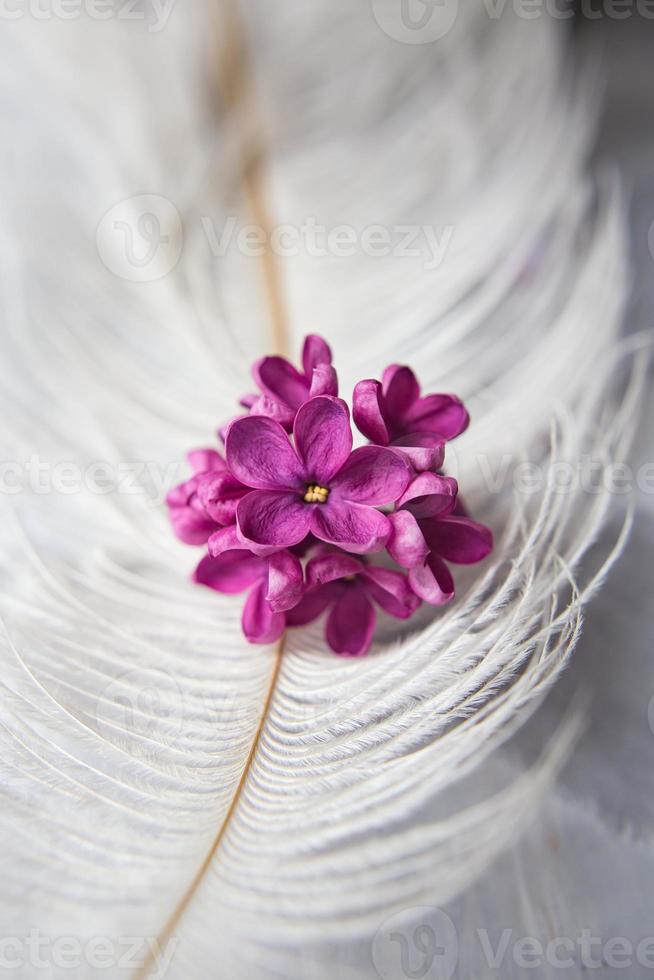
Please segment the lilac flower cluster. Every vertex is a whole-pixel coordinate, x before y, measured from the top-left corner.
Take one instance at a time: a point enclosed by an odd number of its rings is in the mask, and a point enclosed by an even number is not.
[[[220,430],[225,455],[209,448],[188,454],[195,475],[169,493],[168,505],[174,532],[184,543],[209,547],[194,574],[194,581],[226,594],[248,592],[242,619],[243,632],[251,643],[272,643],[288,627],[307,624],[327,611],[326,640],[335,653],[360,656],[368,651],[376,623],[375,605],[395,618],[409,619],[423,601],[438,606],[454,598],[455,587],[447,562],[469,564],[483,560],[493,547],[490,529],[469,519],[457,501],[457,481],[442,474],[446,443],[464,431],[470,419],[461,401],[450,394],[423,395],[411,369],[391,364],[379,380],[363,380],[354,387],[353,422],[370,443],[354,450],[348,405],[338,397],[338,382],[329,347],[322,338],[311,334],[304,342],[301,371],[282,357],[266,357],[254,364],[253,375],[259,393],[245,396],[240,404],[247,410]],[[384,553],[383,564],[374,563],[369,556]]]

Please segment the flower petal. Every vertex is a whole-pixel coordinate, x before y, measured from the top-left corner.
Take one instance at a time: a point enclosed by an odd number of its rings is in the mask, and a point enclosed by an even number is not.
[[[295,441],[298,455],[303,461],[307,479],[328,487],[332,478],[341,468],[349,456],[352,448],[352,435],[349,420],[349,413],[346,403],[340,399],[323,395],[308,400],[298,411],[294,425]]]
[[[198,497],[209,516],[217,523],[223,525],[230,524],[234,522],[237,502],[250,490],[226,471],[205,474],[200,477],[198,488]]]
[[[301,600],[304,590],[304,583],[302,566],[298,558],[286,550],[273,553],[268,559],[268,585],[266,598],[273,612],[281,612],[293,608]]]
[[[306,568],[306,576],[307,586],[310,588],[325,584],[335,580],[356,575],[362,571],[365,567],[362,562],[350,555],[339,552],[333,552],[310,559]]]
[[[388,519],[392,527],[392,531],[387,546],[390,555],[398,564],[406,568],[411,568],[424,562],[429,552],[429,549],[416,518],[407,510],[403,509],[389,515]]]
[[[331,488],[334,495],[341,499],[376,506],[394,502],[400,497],[407,487],[412,473],[403,457],[391,449],[377,446],[366,446],[354,450],[345,464],[331,481]]]
[[[397,450],[408,460],[415,470],[422,471],[437,469],[442,465],[444,458],[444,444],[437,435],[428,433],[411,433],[397,438],[391,442],[390,447]]]
[[[430,549],[449,561],[460,564],[472,564],[482,560],[489,554],[493,546],[493,537],[490,528],[464,517],[449,516],[442,519],[427,519],[420,524]]]
[[[359,656],[365,654],[369,649],[375,626],[376,618],[373,606],[360,586],[354,584],[346,588],[340,598],[335,602],[327,620],[326,631],[327,642],[334,652],[351,656]]]
[[[255,553],[268,554],[275,550],[298,544],[309,532],[313,507],[305,504],[297,494],[290,492],[254,491],[241,499],[237,505],[236,516],[238,528],[243,539]]]
[[[320,365],[331,365],[332,361],[332,353],[326,341],[318,335],[314,334],[310,334],[305,338],[302,353],[302,362],[304,372],[307,378],[311,378],[313,370]]]
[[[420,397],[420,387],[412,370],[408,367],[394,364],[386,368],[382,377],[382,387],[387,417],[393,425],[401,425],[405,417],[413,404]]]
[[[309,394],[310,397],[315,397],[323,394],[333,396],[338,396],[338,378],[335,370],[331,365],[323,364],[314,368],[311,377],[311,384]]]
[[[410,587],[407,577],[403,574],[395,570],[373,566],[367,566],[361,576],[369,596],[373,598],[388,614],[397,618],[409,619],[420,605],[420,600]]]
[[[469,415],[463,403],[456,396],[444,394],[432,394],[416,400],[407,413],[406,418],[406,427],[418,432],[430,431],[437,434],[446,441],[454,438],[465,431],[469,423]]]
[[[196,475],[189,480],[171,490],[166,497],[172,527],[175,534],[184,544],[195,545],[204,544],[216,529],[216,523],[206,512],[196,492],[201,478]]]
[[[282,426],[270,419],[257,416],[250,416],[233,421],[226,435],[226,458],[230,472],[246,486],[262,490],[275,490],[302,489],[306,484],[303,467]]]
[[[359,382],[355,387],[353,395],[353,417],[356,425],[360,432],[372,442],[384,446],[388,445],[390,439],[383,413],[383,396],[381,384],[375,380],[368,379]]]
[[[384,514],[368,506],[337,500],[330,500],[327,504],[314,506],[311,516],[311,531],[317,538],[336,545],[354,554],[363,554],[382,550],[391,532],[391,525],[389,520]]]
[[[265,583],[257,584],[251,591],[244,606],[242,617],[242,629],[249,642],[254,643],[271,643],[278,639],[282,634],[285,628],[285,617],[283,613],[273,613],[265,597]]]
[[[418,596],[429,604],[439,606],[448,603],[454,596],[455,588],[451,574],[446,564],[436,554],[431,553],[425,563],[410,570],[408,576],[411,587]]]
[[[259,395],[253,402],[250,408],[250,415],[270,418],[276,421],[288,431],[292,431],[292,427],[296,411],[283,403],[267,395]]]
[[[215,450],[211,448],[191,450],[187,455],[187,459],[195,474],[211,471],[225,471],[227,467],[226,463],[222,456]]]
[[[264,560],[253,555],[249,551],[241,550],[233,550],[225,552],[218,557],[205,556],[198,565],[193,575],[193,581],[225,594],[235,594],[241,592],[266,575],[266,565]]]
[[[298,605],[286,613],[287,625],[293,627],[302,626],[317,619],[340,594],[340,587],[334,583],[308,590]]]
[[[208,548],[210,557],[218,557],[224,553],[233,550],[242,550],[244,546],[242,539],[239,535],[236,525],[231,525],[219,529],[212,534],[208,541]]]
[[[218,428],[217,433],[218,436],[223,443],[225,443],[227,434],[231,426],[235,421],[248,417],[247,414],[241,414],[231,418]]]
[[[254,379],[264,393],[276,400],[284,403],[291,408],[297,409],[308,396],[309,382],[291,363],[284,358],[278,356],[264,357],[255,363],[252,369]]]
[[[402,507],[418,518],[434,517],[451,513],[455,507],[458,490],[457,482],[452,478],[429,472],[423,472],[414,478],[398,502],[398,507]]]

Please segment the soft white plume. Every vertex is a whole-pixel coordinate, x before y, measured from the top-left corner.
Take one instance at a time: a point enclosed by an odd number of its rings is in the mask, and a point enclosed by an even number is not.
[[[617,346],[628,281],[619,189],[610,175],[594,180],[586,170],[595,116],[596,65],[575,70],[560,22],[489,16],[484,5],[466,4],[452,30],[433,44],[407,45],[385,35],[368,4],[287,1],[273,12],[258,0],[240,11],[251,58],[241,100],[225,98],[221,66],[231,22],[219,4],[174,9],[163,31],[141,20],[18,22],[2,36],[3,178],[14,190],[2,204],[3,449],[25,491],[5,494],[0,753],[6,935],[22,937],[37,926],[45,936],[173,938],[167,977],[334,976],[324,945],[369,937],[393,909],[449,901],[521,832],[556,775],[579,725],[573,713],[532,764],[498,751],[531,716],[565,665],[579,635],[584,604],[595,594],[620,547],[586,561],[610,510],[611,492],[589,493],[579,481],[562,493],[553,477],[574,470],[585,455],[604,466],[624,457],[644,369],[636,344]],[[271,226],[347,228],[356,241],[353,255],[307,254],[305,229],[296,254],[277,255],[292,354],[309,330],[326,334],[341,370],[342,390],[395,360],[414,364],[426,389],[455,391],[467,401],[474,421],[448,458],[473,513],[496,530],[496,549],[487,563],[460,576],[458,602],[399,635],[389,627],[369,658],[348,662],[326,652],[319,625],[289,634],[283,651],[248,646],[240,632],[238,601],[197,589],[186,579],[195,556],[172,539],[162,501],[187,447],[208,443],[248,383],[248,364],[273,346],[260,260],[232,245],[216,258],[223,229],[248,224],[243,167],[259,166]],[[160,231],[174,251],[180,214],[184,242],[174,269],[152,282],[128,282],[102,263],[96,243],[98,224],[116,203],[145,194],[162,196],[174,205]],[[121,486],[103,494],[87,484],[66,491],[65,459],[84,472],[101,460]],[[373,225],[389,232],[387,255],[367,255],[361,244]],[[619,374],[631,373],[621,408],[613,395]],[[536,490],[522,493],[515,474],[536,473]],[[115,965],[110,976],[136,975],[133,959]],[[34,455],[51,464],[36,483]],[[87,962],[80,976],[107,975]],[[157,953],[146,965],[161,974]]]

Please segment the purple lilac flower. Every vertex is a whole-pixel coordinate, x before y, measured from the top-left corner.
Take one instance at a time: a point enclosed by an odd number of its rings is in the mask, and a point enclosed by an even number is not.
[[[409,619],[420,604],[420,600],[412,591],[405,575],[395,570],[369,565],[365,561],[338,551],[313,558],[308,562],[306,570],[307,590],[301,602],[287,613],[287,625],[299,626],[313,621],[329,608],[329,613],[326,624],[326,639],[331,649],[338,654],[357,656],[365,654],[369,649],[376,623],[375,603],[391,616],[402,619]]]
[[[412,370],[405,366],[391,365],[384,371],[381,382],[370,379],[359,382],[354,389],[353,404],[353,418],[360,431],[374,444],[399,448],[410,460],[416,470],[437,469],[443,464],[444,443],[456,437],[468,427],[469,416],[462,402],[453,395],[443,394],[420,395],[420,386]]]
[[[271,419],[252,416],[232,422],[226,437],[226,457],[229,470],[240,482],[254,489],[237,502],[236,521],[243,544],[259,555],[298,544],[310,533],[317,538],[358,554],[382,550],[391,532],[391,525],[387,516],[374,508],[395,502],[405,490],[410,478],[410,470],[404,459],[392,450],[375,446],[362,447],[353,451],[348,406],[340,399],[328,395],[310,398],[298,411],[294,423],[294,447],[280,424]]]
[[[203,449],[189,453],[187,457],[194,472],[193,476],[169,492],[167,500],[171,522],[175,533],[184,543],[193,545],[204,544],[219,527],[234,522],[237,503],[249,490],[231,475],[224,460],[218,452],[212,449]]]
[[[272,418],[280,423],[287,431],[291,432],[297,411],[309,398],[319,395],[338,396],[338,382],[336,373],[332,365],[332,356],[330,348],[322,338],[316,335],[308,335],[305,339],[302,352],[302,372],[285,358],[278,356],[269,356],[256,361],[252,369],[253,377],[261,393],[257,395],[245,395],[240,404],[248,409],[250,414]]]
[[[242,628],[247,639],[253,643],[270,643],[279,638],[286,627],[285,611],[297,604],[303,593],[303,573],[299,558],[287,551],[279,551],[265,558],[256,556],[240,547],[234,533],[232,543],[235,547],[225,550],[218,557],[204,556],[194,574],[194,581],[222,593],[234,594],[249,590],[242,616]]]
[[[488,528],[466,517],[454,515],[457,498],[457,484],[453,479],[432,473],[421,473],[414,479],[398,502],[398,508],[389,518],[394,529],[388,544],[388,551],[396,562],[409,570],[409,583],[418,597],[433,605],[442,605],[450,601],[455,595],[454,582],[446,561],[458,564],[473,564],[485,558],[492,551],[493,537]]]
[[[379,381],[362,380],[354,390],[354,421],[371,443],[354,451],[348,406],[337,397],[337,380],[329,347],[322,338],[311,334],[304,342],[301,371],[282,357],[263,357],[252,369],[260,393],[243,396],[240,403],[246,412],[219,431],[225,442],[225,458],[211,448],[188,454],[194,475],[167,495],[173,530],[182,541],[209,548],[194,572],[194,581],[223,593],[248,592],[242,619],[243,632],[252,643],[271,643],[279,638],[286,627],[306,624],[326,612],[326,640],[333,651],[357,657],[369,649],[376,622],[376,606],[398,619],[408,619],[423,601],[439,606],[454,598],[454,583],[447,562],[468,564],[483,560],[493,547],[491,530],[469,519],[458,496],[457,481],[440,474],[446,444],[468,426],[468,414],[458,398],[440,393],[423,396],[410,368],[391,364]],[[385,549],[397,565],[393,568],[371,565],[364,555]]]
[[[193,476],[170,491],[167,496],[166,500],[173,529],[177,537],[186,544],[195,545],[204,544],[217,527],[217,523],[207,512],[199,495],[199,489],[205,477],[225,474],[227,470],[226,463],[217,451],[209,448],[190,452],[187,458],[193,470]]]

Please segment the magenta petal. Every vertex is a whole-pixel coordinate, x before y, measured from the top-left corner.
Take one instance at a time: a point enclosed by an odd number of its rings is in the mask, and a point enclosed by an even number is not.
[[[195,571],[193,577],[194,581],[222,593],[231,594],[241,593],[259,579],[263,579],[266,573],[266,566],[265,561],[244,550],[227,551],[218,557],[205,556],[201,561]]]
[[[424,564],[417,566],[409,571],[409,582],[414,592],[422,599],[429,604],[438,606],[443,605],[450,601],[454,596],[455,587],[451,574],[444,561],[432,552]]]
[[[310,334],[305,339],[302,352],[302,362],[304,372],[307,378],[311,378],[313,370],[320,365],[331,365],[332,361],[332,353],[326,341],[318,335]]]
[[[221,528],[213,533],[208,541],[208,549],[211,557],[217,557],[228,551],[235,550],[242,550],[244,546],[241,538],[235,525]]]
[[[395,449],[403,455],[417,471],[423,471],[437,469],[444,463],[444,444],[437,435],[426,433],[412,433],[397,438],[392,441],[389,447]]]
[[[227,472],[206,473],[199,478],[198,496],[208,515],[219,524],[226,525],[234,521],[237,502],[250,490]]]
[[[262,395],[255,398],[250,408],[250,415],[270,418],[276,421],[288,431],[292,431],[292,427],[296,411],[285,404],[278,401],[272,398],[268,395]]]
[[[217,451],[210,448],[190,451],[187,455],[187,459],[195,474],[211,471],[225,471],[227,468],[225,461]]]
[[[398,506],[410,511],[416,518],[435,517],[451,513],[455,507],[458,490],[457,482],[452,478],[429,472],[423,472],[413,479],[402,496],[398,501]]]
[[[248,417],[247,414],[242,414],[233,417],[226,422],[218,428],[217,433],[219,437],[224,444],[226,440],[227,434],[232,424],[236,421]]]
[[[197,489],[202,477],[194,476],[189,480],[170,491],[166,498],[172,527],[175,534],[184,544],[195,545],[204,544],[216,529],[216,523],[206,512],[197,494]]]
[[[405,416],[413,404],[420,397],[420,387],[412,370],[406,366],[390,365],[384,372],[382,378],[382,386],[387,417],[395,423],[399,423]]]
[[[308,590],[298,605],[286,613],[287,626],[302,626],[317,619],[340,594],[340,589],[338,585],[331,583],[330,584]]]
[[[345,464],[331,481],[332,494],[339,499],[376,506],[395,502],[405,490],[411,478],[411,471],[402,456],[390,449],[377,446],[366,446],[354,450]]]
[[[231,473],[246,486],[261,490],[276,490],[303,489],[306,484],[302,465],[282,426],[268,418],[250,416],[235,420],[230,426],[226,438],[226,459]]]
[[[353,656],[364,655],[369,649],[376,622],[374,609],[367,597],[363,588],[355,584],[346,588],[341,596],[335,603],[328,617],[326,628],[326,636],[328,644],[335,653]]]
[[[186,545],[200,545],[205,544],[216,527],[216,523],[208,517],[190,507],[182,509],[170,509],[170,516],[171,523],[175,536]]]
[[[434,432],[446,441],[454,438],[465,431],[469,423],[469,415],[464,405],[456,396],[440,394],[433,394],[418,399],[411,407],[406,416],[406,427],[421,432],[425,431]]]
[[[411,568],[424,562],[430,551],[416,518],[407,510],[403,509],[389,515],[389,520],[392,530],[387,546],[390,555],[398,564],[406,568]]]
[[[335,580],[356,575],[362,571],[365,567],[362,562],[350,555],[336,552],[310,559],[306,568],[306,581],[309,588],[325,584]]]
[[[360,432],[372,442],[384,446],[388,445],[390,438],[383,414],[383,396],[380,382],[373,380],[363,380],[356,384],[353,395],[353,417],[356,425]]]
[[[308,396],[309,383],[297,369],[284,358],[277,356],[263,358],[254,364],[252,371],[255,380],[263,392],[276,400],[284,403],[293,409],[297,409]]]
[[[269,549],[285,548],[299,543],[309,533],[313,507],[305,504],[297,494],[290,492],[254,491],[241,499],[237,506],[236,514],[238,529],[247,544],[260,553],[269,553]]]
[[[239,400],[239,404],[243,407],[249,410],[256,401],[259,396],[256,394],[253,393],[242,396]]]
[[[249,642],[254,643],[271,643],[278,639],[282,634],[285,628],[285,617],[283,613],[273,613],[265,597],[265,586],[263,582],[254,587],[247,598],[242,615],[242,629]]]
[[[403,574],[395,570],[380,567],[368,566],[362,574],[362,580],[369,595],[390,615],[402,619],[409,619],[420,605],[420,600],[410,587],[407,577]]]
[[[310,529],[317,538],[336,545],[354,554],[363,554],[382,550],[391,532],[391,525],[389,520],[384,514],[368,506],[338,500],[330,501],[324,505],[316,505],[312,512]]]
[[[266,598],[273,612],[281,612],[293,608],[301,600],[304,589],[304,584],[302,566],[298,558],[286,550],[273,553],[268,559],[268,586]]]
[[[421,522],[421,528],[431,549],[449,561],[460,564],[472,564],[482,560],[489,554],[493,546],[492,532],[485,526],[465,517],[449,516],[442,519],[429,519]]]
[[[294,425],[294,431],[297,453],[303,461],[308,480],[328,487],[332,478],[341,468],[350,455],[352,444],[352,436],[349,420],[349,413],[346,403],[340,399],[322,395],[308,400],[298,411]]]
[[[311,377],[311,384],[309,394],[310,398],[322,395],[338,396],[338,378],[335,370],[331,365],[323,364],[314,368]]]

